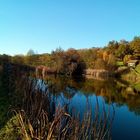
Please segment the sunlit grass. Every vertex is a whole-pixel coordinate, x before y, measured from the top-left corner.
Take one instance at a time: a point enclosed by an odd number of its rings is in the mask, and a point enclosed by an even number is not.
[[[117,61],[116,64],[118,66],[124,66],[124,65],[123,61]]]
[[[136,66],[135,70],[140,74],[140,64]]]
[[[8,120],[8,122],[4,125],[2,129],[0,129],[0,140],[15,140],[20,137],[21,132],[20,129],[18,129],[19,124],[18,123],[17,116],[13,116],[12,118]]]

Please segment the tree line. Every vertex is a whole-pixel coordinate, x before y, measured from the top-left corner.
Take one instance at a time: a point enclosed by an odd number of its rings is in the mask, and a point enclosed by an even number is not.
[[[36,67],[42,65],[51,68],[55,69],[60,73],[68,73],[66,74],[74,73],[72,74],[82,73],[83,69],[89,68],[96,69],[105,69],[111,71],[115,71],[118,67],[118,62],[122,62],[124,65],[130,60],[135,59],[139,60],[140,58],[140,37],[133,37],[135,38],[131,41],[121,40],[119,42],[114,40],[109,42],[108,45],[102,48],[98,47],[94,47],[87,49],[81,49],[77,50],[73,48],[67,49],[69,50],[65,51],[61,48],[60,47],[50,53],[38,54],[36,54],[33,50],[29,50],[27,54],[28,55],[16,55],[12,57],[7,55],[0,55],[0,64],[6,61],[6,62],[9,61],[14,63],[32,66]]]

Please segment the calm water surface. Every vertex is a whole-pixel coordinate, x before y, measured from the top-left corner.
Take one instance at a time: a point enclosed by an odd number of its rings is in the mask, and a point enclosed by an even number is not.
[[[135,85],[130,85],[126,82],[122,81],[110,80],[93,80],[77,79],[59,78],[58,78],[49,77],[45,79],[46,86],[48,84],[52,84],[53,86],[52,94],[55,96],[55,99],[58,104],[69,104],[71,108],[73,108],[78,112],[79,112],[81,116],[83,115],[87,108],[87,104],[93,108],[93,111],[96,104],[96,99],[98,99],[99,105],[101,108],[104,103],[106,108],[112,108],[110,109],[111,115],[113,111],[112,106],[113,105],[115,113],[115,115],[112,127],[112,139],[115,140],[140,140],[140,97],[139,84]]]
[[[50,95],[52,95],[56,103],[61,105],[66,104],[68,104],[71,109],[73,109],[80,114],[81,119],[83,115],[87,110],[87,106],[88,107],[92,108],[92,111],[94,111],[98,101],[100,107],[100,111],[102,112],[103,104],[107,110],[110,109],[110,115],[112,115],[115,111],[114,120],[112,126],[112,139],[115,140],[140,140],[140,83],[138,83],[134,85],[129,85],[127,82],[123,81],[118,81],[115,79],[104,80],[100,79],[101,80],[81,79],[72,79],[60,77],[47,77],[44,81],[44,87],[40,87],[42,88],[42,91],[46,85],[47,86],[51,85]],[[4,110],[8,109],[8,105],[9,104],[4,101],[10,102],[5,95],[1,95],[1,103],[3,107],[4,105]],[[0,114],[1,113],[5,112],[1,109],[0,110]],[[39,84],[42,80],[41,79],[37,81]],[[0,118],[1,123],[3,120],[3,118]],[[2,90],[1,93],[3,93]],[[114,106],[114,111],[113,109]],[[2,124],[1,127],[3,126]]]

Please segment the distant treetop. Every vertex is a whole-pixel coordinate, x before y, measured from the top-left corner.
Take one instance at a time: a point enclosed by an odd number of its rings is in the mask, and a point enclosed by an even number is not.
[[[35,55],[35,54],[34,50],[30,49],[27,53],[27,56],[30,56]]]

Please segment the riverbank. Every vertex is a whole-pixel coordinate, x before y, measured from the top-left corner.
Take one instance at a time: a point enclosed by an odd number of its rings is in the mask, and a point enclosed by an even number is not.
[[[139,65],[135,68],[131,68],[133,67],[128,68],[128,70],[120,75],[121,79],[123,79],[131,84],[139,83],[140,81],[140,65]]]
[[[106,80],[110,78],[122,79],[122,80],[126,81],[131,84],[139,83],[140,81],[140,64],[135,67],[130,67],[126,66],[118,67],[119,68],[115,71],[110,71],[103,69],[88,69],[84,70],[84,72],[83,76],[88,79]]]

